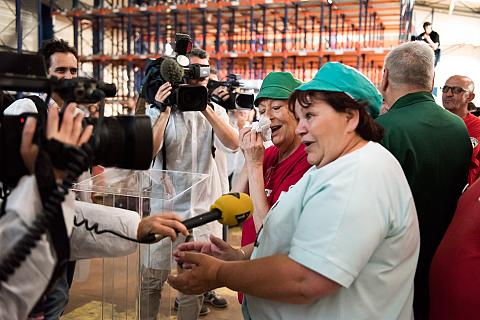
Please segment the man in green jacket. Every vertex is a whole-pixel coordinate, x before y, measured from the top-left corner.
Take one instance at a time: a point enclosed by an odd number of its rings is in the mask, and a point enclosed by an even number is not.
[[[429,302],[428,277],[431,260],[453,216],[458,198],[466,184],[468,169],[472,148],[467,130],[462,120],[436,104],[431,93],[434,81],[434,53],[426,43],[416,41],[403,44],[389,53],[385,60],[384,69],[380,90],[387,105],[391,106],[390,110],[376,120],[385,128],[385,135],[382,143],[400,162],[411,188],[417,210],[420,230],[421,245],[415,280],[414,307],[415,319],[428,319]]]

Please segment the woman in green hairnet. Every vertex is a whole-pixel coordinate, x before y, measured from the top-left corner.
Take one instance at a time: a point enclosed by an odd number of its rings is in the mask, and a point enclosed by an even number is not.
[[[177,260],[192,265],[191,271],[169,278],[170,284],[177,289],[189,293],[196,293],[224,286],[244,292],[243,315],[248,319],[412,319],[413,283],[419,248],[419,236],[417,216],[411,192],[401,167],[395,158],[377,142],[382,138],[383,130],[369,115],[379,110],[382,99],[375,87],[367,78],[354,69],[339,63],[327,63],[319,71],[313,80],[297,88],[289,99],[289,107],[299,121],[295,131],[305,146],[309,163],[313,165],[296,184],[280,196],[267,215],[254,245],[235,249],[226,244],[219,246],[200,242],[181,245],[175,255]]]
[[[264,150],[264,141],[261,134],[250,128],[245,128],[240,131],[240,145],[245,157],[245,164],[239,178],[233,187],[232,191],[248,192],[254,204],[254,215],[242,225],[242,246],[253,243],[257,232],[261,226],[270,207],[275,203],[282,192],[287,191],[290,186],[296,183],[311,166],[307,161],[307,156],[305,152],[305,147],[295,133],[297,122],[293,114],[288,108],[288,100],[291,93],[302,83],[289,72],[270,72],[263,81],[261,88],[254,102],[258,108],[260,117],[266,117],[270,123],[272,145]]]

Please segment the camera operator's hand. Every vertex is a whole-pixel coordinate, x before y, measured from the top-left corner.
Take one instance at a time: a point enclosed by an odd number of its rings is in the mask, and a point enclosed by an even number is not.
[[[240,130],[239,135],[240,143],[240,147],[244,154],[246,166],[258,166],[263,167],[263,161],[265,148],[264,148],[262,135],[253,130],[249,126]]]
[[[38,152],[38,146],[32,142],[35,131],[36,125],[36,118],[28,117],[23,128],[21,144],[20,148],[20,152],[24,162],[24,164],[30,174],[34,173],[34,165]]]
[[[93,131],[93,126],[89,125],[83,130],[82,123],[84,116],[82,112],[76,112],[76,103],[71,103],[65,108],[60,128],[58,124],[59,118],[58,109],[54,108],[48,111],[47,130],[46,135],[48,139],[55,139],[62,143],[78,147],[89,140]]]
[[[166,100],[171,94],[172,90],[172,85],[168,82],[166,82],[160,86],[155,96],[155,100],[160,103],[164,104]]]
[[[140,222],[138,226],[137,233],[137,238],[141,239],[151,234],[158,234],[170,237],[174,241],[177,236],[177,232],[187,236],[188,232],[185,226],[181,222],[179,217],[173,213],[169,212],[165,212],[160,215],[154,215],[143,218]]]
[[[48,113],[47,126],[47,139],[55,139],[62,143],[75,146],[79,146],[86,142],[90,139],[94,127],[90,125],[83,130],[82,126],[83,114],[79,113],[74,116],[76,105],[74,104],[69,104],[65,110],[62,122],[59,129],[58,122],[59,120],[58,109],[54,108],[51,108]],[[34,166],[38,152],[38,146],[32,142],[36,127],[36,119],[29,117],[26,122],[23,131],[20,150],[25,166],[31,175],[34,171]],[[58,170],[54,170],[56,178],[61,178],[63,174]]]
[[[218,96],[221,100],[225,101],[229,99],[230,96],[227,88],[223,86],[220,86],[213,90],[212,95],[214,95]]]

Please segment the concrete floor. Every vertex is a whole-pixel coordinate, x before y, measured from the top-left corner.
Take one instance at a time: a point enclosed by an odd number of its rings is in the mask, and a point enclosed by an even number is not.
[[[76,272],[70,293],[70,299],[64,314],[61,318],[62,320],[117,319],[136,320],[138,312],[138,285],[139,281],[138,270],[138,253],[127,257],[111,259],[94,259],[77,262]],[[211,313],[199,319],[242,320],[241,307],[237,300],[237,293],[225,288],[217,288],[216,292],[228,300],[228,307],[224,309],[217,309],[209,306]],[[162,291],[162,297],[160,304],[160,311],[156,319],[177,319],[176,314],[172,307],[177,292],[167,284]],[[229,243],[235,246],[240,245],[240,228],[234,228],[229,231]]]

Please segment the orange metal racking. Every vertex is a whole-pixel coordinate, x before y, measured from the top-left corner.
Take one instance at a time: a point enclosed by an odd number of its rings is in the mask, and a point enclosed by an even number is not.
[[[329,0],[301,1],[281,0],[203,1],[115,0],[107,1],[95,0],[92,7],[80,7],[78,0],[74,0],[72,8],[52,13],[73,18],[75,43],[79,45],[80,61],[93,63],[95,76],[101,79],[107,71],[120,88],[120,96],[131,96],[138,88],[146,58],[157,58],[162,54],[165,44],[173,39],[175,32],[185,32],[191,34],[196,45],[207,50],[222,77],[229,73],[238,73],[247,79],[261,79],[269,72],[275,70],[289,70],[302,80],[309,80],[324,62],[331,61],[340,61],[360,69],[375,83],[379,82],[385,54],[400,42],[408,40],[411,29],[411,19],[413,8],[413,0],[378,0],[342,1]],[[83,45],[83,32],[92,32],[93,43],[90,49]]]

